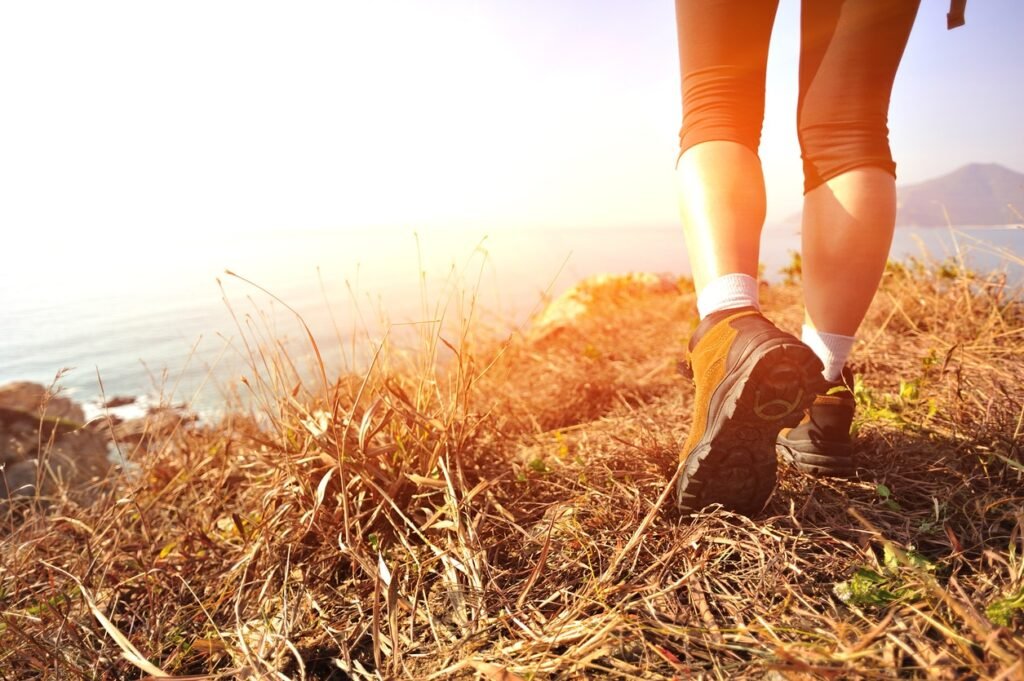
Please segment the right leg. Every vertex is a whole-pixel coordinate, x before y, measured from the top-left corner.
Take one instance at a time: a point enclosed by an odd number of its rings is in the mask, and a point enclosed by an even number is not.
[[[761,230],[765,217],[765,190],[758,150],[764,109],[765,73],[769,40],[777,6],[772,0],[676,0],[683,110],[683,124],[680,136],[681,151],[677,164],[677,182],[681,218],[694,282],[699,296],[708,284],[726,275],[746,275],[756,281]]]
[[[825,366],[824,377],[832,387],[816,398],[801,425],[779,435],[779,451],[800,468],[814,474],[849,476],[855,469],[850,431],[855,409],[851,372],[843,368],[854,342],[854,336],[872,300],[882,276],[893,233],[896,210],[895,168],[888,142],[887,116],[894,79],[918,9],[918,0],[804,0],[801,10],[800,97],[798,108],[798,127],[804,162],[805,194],[802,231],[803,277],[806,312],[803,339],[818,354]]]
[[[826,334],[851,338],[865,316],[883,273],[893,233],[896,212],[895,167],[889,147],[887,121],[891,90],[918,8],[918,0],[804,0],[801,11],[800,100],[798,106],[798,127],[804,162],[805,196],[802,226],[803,273],[807,327]],[[829,368],[828,380],[837,381],[842,360]]]

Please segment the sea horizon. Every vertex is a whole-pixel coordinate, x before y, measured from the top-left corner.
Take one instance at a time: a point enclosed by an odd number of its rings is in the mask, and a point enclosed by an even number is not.
[[[679,227],[660,227],[494,230],[490,233],[461,230],[340,232],[314,229],[265,231],[241,238],[231,235],[166,250],[162,259],[145,260],[144,251],[124,253],[105,266],[74,262],[74,252],[52,254],[50,266],[74,286],[57,286],[25,263],[8,269],[0,281],[4,302],[0,309],[0,384],[24,380],[49,385],[59,370],[70,369],[59,381],[63,394],[83,404],[91,416],[99,412],[102,395],[142,397],[142,404],[161,402],[184,403],[203,413],[215,412],[225,399],[219,392],[248,372],[241,328],[294,342],[301,356],[313,354],[294,310],[324,348],[329,371],[350,370],[388,324],[407,330],[445,315],[452,322],[459,305],[474,304],[476,317],[499,334],[513,333],[549,301],[589,275],[649,272],[688,276],[687,259]],[[970,228],[897,228],[891,259],[927,255],[938,260],[966,251],[968,265],[984,270],[1005,266],[1014,285],[1023,279],[1020,266],[1002,265],[997,251],[1024,252],[1024,229],[999,226]],[[763,279],[777,282],[800,242],[793,225],[767,226],[762,243]],[[175,252],[187,253],[194,249],[187,263],[174,262]]]

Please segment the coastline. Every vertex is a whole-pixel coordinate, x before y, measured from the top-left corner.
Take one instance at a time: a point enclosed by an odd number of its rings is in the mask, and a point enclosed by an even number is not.
[[[244,327],[265,324],[291,340],[291,351],[308,363],[314,359],[303,330],[290,313],[255,289],[223,275],[222,268],[211,266],[203,276],[197,271],[186,286],[174,288],[142,279],[112,288],[98,298],[78,299],[72,290],[31,316],[8,306],[0,314],[8,333],[0,342],[0,355],[9,359],[0,365],[0,384],[20,379],[47,385],[61,367],[76,367],[62,381],[68,395],[94,408],[101,400],[97,371],[107,394],[130,394],[156,403],[185,401],[201,414],[218,415],[217,405],[247,371],[240,328],[229,312],[229,303]],[[299,271],[302,276],[269,275],[270,270],[258,261],[248,270],[303,315],[334,371],[367,362],[368,356],[354,356],[351,346],[367,336],[379,337],[388,324],[415,324],[434,318],[439,309],[425,309],[419,301],[423,295],[456,308],[461,297],[475,296],[476,312],[511,331],[526,324],[531,314],[581,279],[604,272],[650,271],[679,273],[685,258],[677,228],[647,228],[637,231],[634,245],[623,250],[604,247],[603,241],[618,230],[567,230],[536,243],[543,230],[509,243],[494,237],[486,254],[477,254],[474,240],[451,237],[426,254],[425,271],[433,272],[424,288],[419,276],[414,238],[406,239],[404,261],[369,263],[353,268],[353,280],[324,268],[321,285],[311,252],[339,250],[345,239],[313,232],[294,237],[282,262],[283,272]],[[952,236],[948,227],[923,230],[897,229],[892,258],[925,257],[940,259],[957,255],[954,238],[968,254],[967,265],[984,272],[996,267],[1007,252],[1024,253],[1024,231],[1006,228],[956,231]],[[765,230],[765,281],[778,283],[800,242],[797,232],[777,224]],[[1024,281],[1024,267],[1008,265],[1011,287]],[[446,251],[461,254],[454,278]],[[517,245],[505,261],[495,256],[503,246]],[[546,243],[549,254],[531,258]],[[533,272],[531,276],[510,277],[514,271]],[[214,278],[220,277],[225,288],[223,297]],[[681,247],[677,253],[663,246],[668,242]],[[387,275],[401,267],[402,276]]]
[[[432,328],[414,354],[386,344],[367,373],[327,375],[327,383],[298,381],[285,354],[263,354],[268,374],[250,384],[260,400],[263,422],[233,410],[215,422],[182,422],[122,447],[133,474],[82,481],[89,500],[69,488],[11,500],[0,537],[0,588],[8,603],[0,617],[0,666],[28,675],[37,658],[16,654],[23,640],[45,641],[70,628],[82,635],[36,653],[114,675],[235,673],[244,668],[287,677],[333,671],[420,678],[455,665],[521,679],[535,674],[592,675],[613,669],[657,679],[727,668],[752,674],[820,668],[842,676],[894,675],[918,659],[953,659],[983,678],[1011,674],[1024,654],[1024,597],[1007,564],[1019,533],[1022,410],[1024,301],[1007,297],[999,274],[891,265],[854,352],[858,470],[852,480],[818,479],[785,467],[766,512],[750,520],[714,508],[679,518],[664,496],[689,425],[694,389],[675,370],[692,325],[693,290],[685,279],[651,275],[584,279],[516,335],[471,323],[452,335]],[[787,282],[762,287],[763,307],[782,328],[796,330],[802,318],[799,287]],[[121,656],[127,640],[139,654]]]

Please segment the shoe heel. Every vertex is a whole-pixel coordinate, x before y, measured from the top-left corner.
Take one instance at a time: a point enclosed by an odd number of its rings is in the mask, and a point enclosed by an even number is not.
[[[805,346],[789,344],[776,347],[759,362],[753,378],[755,386],[751,408],[752,413],[760,420],[776,425],[780,428],[797,426],[802,417],[803,411],[813,402],[815,391],[820,381],[821,363],[811,350]]]

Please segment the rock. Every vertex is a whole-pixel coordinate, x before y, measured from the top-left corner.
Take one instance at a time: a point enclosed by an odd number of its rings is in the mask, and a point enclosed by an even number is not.
[[[32,496],[35,492],[37,461],[33,459],[18,462],[8,466],[4,466],[0,473],[0,499],[6,499],[12,496]]]
[[[48,417],[41,418],[36,414],[0,407],[0,463],[19,460],[35,456],[40,443],[46,444],[78,429],[84,427],[77,423]]]
[[[45,495],[55,491],[59,482],[73,492],[98,479],[105,479],[112,467],[108,455],[107,440],[102,433],[82,424],[84,417],[81,407],[67,398],[51,396],[42,385],[20,382],[0,387],[0,484],[0,499],[15,495],[29,495],[36,494],[37,470],[41,458],[45,463],[40,492]]]
[[[101,434],[87,429],[80,429],[59,437],[47,453],[47,461],[51,473],[59,480],[75,485],[79,485],[108,475],[111,468],[107,447],[107,441]]]
[[[130,405],[136,402],[137,398],[132,396],[115,396],[103,402],[103,407],[110,409]]]
[[[629,299],[649,295],[678,295],[681,291],[678,279],[671,274],[629,273],[622,275],[603,274],[587,278],[565,292],[549,304],[531,326],[527,339],[535,342],[542,341],[577,327],[592,315],[596,308],[602,305],[617,305],[628,304]]]
[[[0,500],[15,495],[52,494],[58,490],[67,490],[83,501],[87,501],[93,483],[107,478],[113,468],[107,446],[112,436],[120,443],[138,443],[144,446],[198,420],[196,415],[179,406],[152,408],[145,417],[123,421],[112,413],[85,426],[83,408],[69,399],[52,395],[41,385],[25,382],[18,382],[0,386]],[[134,403],[135,397],[113,397],[104,406],[111,408]],[[37,478],[41,483],[41,489],[36,490]],[[44,468],[37,477],[40,464]]]
[[[13,382],[0,387],[0,407],[18,411],[39,417],[44,416],[48,418],[69,421],[79,424],[84,423],[85,419],[84,413],[81,407],[68,398],[52,395],[44,386],[29,382]]]
[[[114,426],[113,431],[114,440],[124,443],[145,443],[157,438],[169,435],[176,429],[190,425],[197,420],[197,416],[177,407],[152,408],[145,417],[126,420]]]
[[[38,417],[18,411],[0,408],[0,465],[17,462],[33,456],[38,445],[38,433],[39,421]]]

